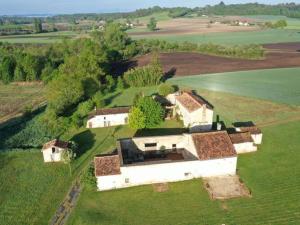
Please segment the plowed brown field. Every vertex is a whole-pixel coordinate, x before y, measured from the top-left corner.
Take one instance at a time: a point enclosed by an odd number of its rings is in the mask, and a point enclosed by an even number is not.
[[[268,44],[264,45],[266,49],[266,57],[262,60],[253,60],[237,59],[215,56],[206,55],[197,53],[185,53],[181,52],[171,53],[163,53],[159,56],[165,72],[172,76],[176,76],[195,75],[212,73],[229,72],[262,69],[281,68],[296,67],[300,67],[300,42],[298,43]],[[133,63],[138,66],[142,66],[148,64],[151,59],[151,55],[145,55],[134,60]]]

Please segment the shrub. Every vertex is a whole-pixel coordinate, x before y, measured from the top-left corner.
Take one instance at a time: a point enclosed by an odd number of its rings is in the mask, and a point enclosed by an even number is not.
[[[96,190],[96,184],[97,184],[95,175],[94,174],[94,165],[90,165],[86,170],[84,174],[83,175],[83,179],[82,179],[84,184],[84,188],[87,188],[89,190]]]
[[[92,100],[94,104],[95,104],[97,108],[103,108],[105,105],[104,97],[102,93],[99,91],[93,96]]]
[[[125,84],[123,79],[121,78],[123,77],[118,77],[117,82],[117,89],[119,90],[123,90],[125,88]]]
[[[158,91],[158,93],[163,96],[167,96],[167,95],[175,92],[175,87],[169,84],[163,83],[159,86]]]
[[[143,67],[132,69],[127,72],[124,74],[124,78],[126,82],[129,86],[137,87],[141,87],[157,85],[162,82],[163,74],[163,70],[161,65],[157,57],[154,57],[149,65]]]
[[[134,129],[142,129],[146,127],[145,122],[146,118],[144,114],[141,110],[140,108],[136,107],[132,107],[131,111],[130,109],[129,120],[129,126]]]

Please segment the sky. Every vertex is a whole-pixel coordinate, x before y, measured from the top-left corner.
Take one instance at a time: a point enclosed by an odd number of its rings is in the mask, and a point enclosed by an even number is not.
[[[11,15],[46,14],[60,14],[83,13],[92,13],[115,12],[123,12],[132,11],[136,9],[149,7],[157,5],[164,7],[185,6],[189,7],[204,6],[208,4],[217,4],[222,0],[146,0],[148,1],[140,0],[0,0],[0,15]],[[273,4],[291,2],[300,3],[300,0],[257,0],[253,1],[249,0],[223,0],[226,4],[237,3],[256,2],[268,4]]]

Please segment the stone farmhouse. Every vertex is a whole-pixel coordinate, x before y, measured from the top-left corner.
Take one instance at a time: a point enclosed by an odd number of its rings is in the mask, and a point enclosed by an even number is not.
[[[217,131],[219,132],[200,133],[150,137],[140,137],[129,139],[122,139],[117,142],[118,149],[114,154],[95,157],[95,174],[97,178],[97,185],[99,190],[107,190],[154,183],[167,182],[171,182],[195,178],[224,175],[234,175],[236,171],[237,156],[236,152],[226,131]]]
[[[201,131],[207,131],[212,129],[213,119],[213,106],[207,102],[201,97],[190,92],[179,92],[172,94],[168,95],[167,98],[175,107],[175,111],[180,117],[183,121],[184,127],[190,128],[190,132]]]
[[[129,115],[130,107],[119,107],[115,108],[101,109],[96,109],[89,117],[87,123],[87,128],[94,128],[107,127],[120,125],[124,125],[128,123],[128,119]]]
[[[41,150],[43,154],[44,162],[58,162],[62,161],[62,153],[69,147],[69,143],[67,142],[61,141],[57,139],[55,139],[51,141],[44,144],[42,150]]]
[[[136,137],[129,139],[120,139],[117,143],[117,150],[111,154],[97,156],[94,158],[95,170],[95,175],[97,179],[97,188],[101,191],[155,183],[181,181],[196,178],[229,175],[236,175],[237,154],[256,151],[257,149],[251,137],[250,133],[246,132],[234,134],[228,134],[227,131],[208,131],[210,132],[190,133],[186,133],[179,135],[174,135],[147,137]]]

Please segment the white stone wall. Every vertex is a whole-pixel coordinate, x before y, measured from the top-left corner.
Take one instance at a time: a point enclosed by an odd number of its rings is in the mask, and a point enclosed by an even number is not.
[[[263,135],[262,133],[260,134],[251,134],[251,136],[255,144],[258,145],[262,143],[262,139]]]
[[[124,113],[120,114],[102,115],[95,116],[87,121],[87,128],[96,128],[112,126],[125,125],[128,121],[129,114],[127,113]]]
[[[142,151],[149,151],[167,149],[171,149],[173,148],[173,144],[176,144],[176,148],[185,148],[186,146],[186,138],[182,135],[170,135],[166,136],[159,136],[149,137],[133,138],[132,140],[133,142],[137,147],[139,149]],[[145,143],[146,145],[148,143],[155,143],[158,145],[154,147],[145,147]]]
[[[199,109],[193,112],[189,112],[180,102],[176,101],[176,96],[175,94],[171,94],[167,96],[167,98],[170,102],[178,107],[177,112],[181,117],[183,121],[184,125],[184,127],[194,127],[194,129],[190,131],[193,131],[191,132],[200,131],[205,131],[210,130],[212,129],[213,117],[213,110],[209,109],[206,107],[202,107]]]
[[[235,149],[238,154],[253,152],[257,151],[257,146],[254,145],[253,142],[247,142],[243,143],[233,144],[233,145]]]
[[[65,150],[57,147],[55,147],[55,153],[52,153],[52,148],[49,148],[42,151],[43,153],[44,162],[58,162],[62,160],[62,152]]]
[[[236,174],[237,157],[229,157],[229,158],[209,160],[202,161],[198,160],[190,161],[182,161],[166,163],[148,164],[139,164],[123,166],[121,168],[121,175],[105,176],[97,177],[97,186],[100,191],[126,187],[142,185],[155,183],[168,182],[173,182],[186,180],[196,178],[215,176],[226,175],[232,175]]]

